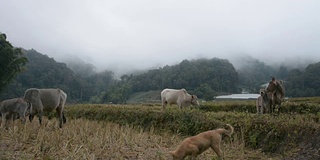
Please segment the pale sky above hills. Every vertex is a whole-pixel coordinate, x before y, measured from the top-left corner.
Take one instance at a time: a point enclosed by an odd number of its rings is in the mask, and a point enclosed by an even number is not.
[[[185,59],[208,58],[226,58],[234,61],[240,56],[248,55],[267,63],[272,62],[284,62],[288,60],[300,60],[307,59],[313,61],[320,61],[320,0],[284,0],[280,1],[274,0],[263,1],[259,0],[226,0],[222,1],[212,0],[201,1],[181,0],[172,1],[168,0],[157,1],[137,0],[133,1],[127,0],[108,1],[104,0],[87,1],[83,0],[57,0],[53,1],[33,0],[26,1],[22,0],[3,0],[0,6],[0,32],[5,33],[9,41],[15,46],[27,49],[33,48],[39,52],[50,56],[60,61],[79,58],[96,66],[98,70],[104,69],[113,70],[119,72],[170,65],[180,62]]]

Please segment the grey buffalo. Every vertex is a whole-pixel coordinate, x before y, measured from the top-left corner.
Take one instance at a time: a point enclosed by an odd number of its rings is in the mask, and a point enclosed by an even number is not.
[[[0,108],[0,112],[2,117],[2,120],[1,127],[3,127],[5,122],[9,120],[9,119],[13,119],[13,120],[19,117],[21,120],[22,124],[25,124],[26,120],[25,116],[32,112],[32,106],[30,102],[25,101],[21,98],[16,98],[12,99],[4,100],[1,104]]]
[[[167,104],[177,104],[180,109],[182,109],[182,107],[188,107],[190,104],[199,106],[199,104],[198,99],[196,95],[192,95],[188,94],[186,90],[184,89],[176,90],[178,89],[164,89],[161,93],[161,97],[163,110],[165,109]]]
[[[67,97],[66,93],[60,89],[43,89],[31,88],[26,90],[24,96],[24,100],[29,101],[32,103],[33,108],[33,112],[29,115],[29,120],[32,121],[34,117],[34,115],[38,115],[40,126],[42,122],[42,117],[44,112],[51,112],[55,110],[56,110],[59,116],[59,127],[61,128],[64,122],[65,123],[66,123],[66,119],[64,115],[64,109]]]

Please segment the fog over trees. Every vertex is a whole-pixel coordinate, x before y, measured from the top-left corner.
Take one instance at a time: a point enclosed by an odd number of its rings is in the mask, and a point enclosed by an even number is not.
[[[270,76],[274,75],[279,79],[283,80],[286,88],[286,96],[291,97],[297,97],[320,96],[320,62],[316,62],[308,64],[300,64],[295,68],[285,65],[269,65],[257,59],[244,56],[243,59],[238,59],[242,64],[237,63],[237,68],[227,59],[212,58],[210,59],[204,58],[187,60],[183,60],[179,63],[171,66],[168,65],[152,69],[148,69],[135,73],[125,74],[120,77],[115,77],[114,71],[108,70],[97,72],[94,65],[77,58],[72,61],[65,63],[58,62],[54,59],[33,49],[29,50],[23,50],[23,54],[28,60],[25,71],[17,76],[13,82],[9,84],[5,90],[0,95],[1,99],[16,97],[21,97],[26,89],[34,87],[39,88],[62,88],[68,95],[68,103],[126,103],[130,95],[139,92],[146,92],[152,90],[161,90],[165,88],[184,88],[193,94],[197,94],[199,98],[207,100],[213,100],[215,96],[224,94],[239,93],[243,91],[257,94],[262,85],[270,81]]]

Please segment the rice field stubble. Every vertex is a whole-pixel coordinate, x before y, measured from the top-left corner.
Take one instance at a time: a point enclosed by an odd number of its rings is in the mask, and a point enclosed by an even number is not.
[[[58,123],[57,119],[48,120],[44,119],[42,127],[38,123],[38,121],[28,122],[24,125],[17,121],[10,125],[8,129],[0,129],[0,159],[91,159],[104,159],[108,160],[115,159],[133,159],[131,160],[157,159],[161,160],[172,159],[168,152],[175,149],[185,137],[176,134],[168,133],[156,134],[152,126],[147,132],[141,128],[127,125],[121,125],[114,123],[89,120],[81,118],[79,119],[69,119],[62,129],[58,128]],[[222,143],[222,150],[224,151],[225,159],[280,159],[280,157],[267,155],[259,150],[254,150],[246,148],[240,137],[234,136],[232,142],[226,137]],[[217,155],[210,149],[198,156],[198,159],[216,159]]]

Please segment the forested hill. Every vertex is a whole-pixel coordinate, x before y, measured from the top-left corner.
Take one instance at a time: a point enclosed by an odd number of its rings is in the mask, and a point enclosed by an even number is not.
[[[93,71],[93,66],[84,62],[70,64],[60,63],[51,58],[32,49],[23,51],[29,62],[26,64],[26,70],[17,77],[14,82],[10,84],[6,90],[0,94],[0,100],[4,99],[23,96],[24,91],[28,88],[62,88],[68,95],[68,103],[126,103],[130,95],[139,92],[146,92],[152,90],[156,90],[160,91],[164,88],[184,88],[201,98],[208,100],[212,100],[214,96],[223,94],[234,93],[239,93],[244,90],[253,93],[257,93],[261,85],[270,81],[270,75],[274,75],[285,81],[286,96],[294,97],[303,96],[320,96],[320,63],[309,64],[306,68],[293,69],[289,69],[283,66],[277,68],[265,64],[255,59],[247,59],[246,65],[244,65],[237,70],[234,67],[228,60],[215,58],[209,59],[184,60],[180,63],[175,65],[162,67],[146,71],[140,74],[135,74],[123,75],[120,80],[114,78],[113,72],[108,70],[97,73]]]
[[[1,99],[17,97],[22,97],[26,89],[35,87],[36,88],[60,88],[68,92],[68,97],[75,98],[73,94],[74,91],[77,87],[78,81],[77,83],[77,78],[72,70],[67,67],[66,64],[57,62],[52,58],[50,58],[46,55],[41,54],[36,51],[32,49],[27,51],[23,50],[25,57],[28,59],[28,63],[26,65],[26,69],[19,75],[15,78],[14,82],[9,85],[6,91],[1,94]]]
[[[124,81],[129,82],[132,86],[132,92],[138,92],[152,90],[160,90],[164,88],[183,88],[196,92],[201,98],[204,93],[209,94],[209,96],[214,96],[214,94],[225,93],[234,93],[239,92],[238,87],[238,75],[234,67],[228,60],[214,58],[212,59],[200,59],[188,61],[189,60],[184,60],[179,64],[171,66],[166,66],[162,68],[150,70],[145,73],[136,76],[130,75],[131,76],[125,75],[120,78]]]

